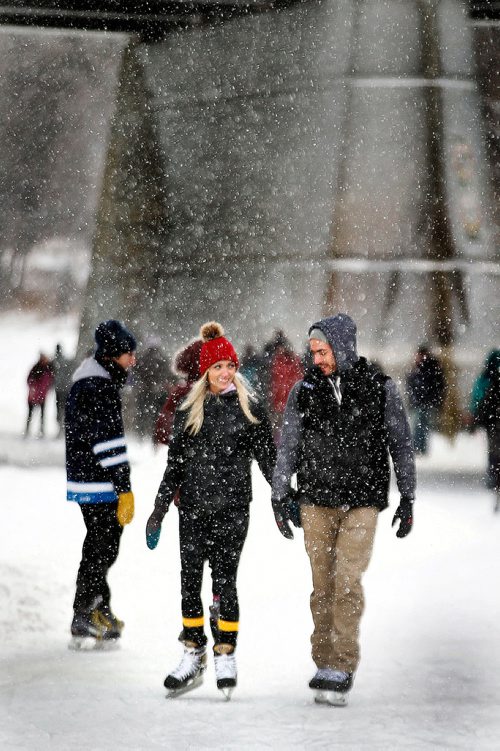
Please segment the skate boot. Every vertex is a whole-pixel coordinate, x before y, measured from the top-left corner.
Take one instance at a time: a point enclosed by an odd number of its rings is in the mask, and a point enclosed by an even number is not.
[[[217,688],[222,692],[228,701],[231,697],[232,693],[237,683],[237,669],[235,655],[235,650],[233,646],[228,644],[218,644],[214,646],[214,657],[215,671],[217,683]]]
[[[92,611],[92,619],[105,629],[103,639],[108,640],[116,640],[120,638],[124,627],[124,622],[118,619],[112,612],[109,605],[100,605]]]
[[[353,673],[337,670],[330,668],[319,668],[316,673],[309,683],[309,687],[315,691],[315,703],[328,704],[334,706],[347,706],[349,692],[353,683]]]
[[[100,603],[88,611],[75,611],[71,627],[72,640],[69,645],[69,649],[78,650],[101,649],[111,650],[115,648],[120,637],[124,624],[112,614],[109,606]]]
[[[184,654],[177,668],[170,673],[164,681],[164,685],[168,692],[166,697],[174,697],[192,690],[200,685],[203,681],[203,674],[206,668],[206,646],[201,647],[192,642],[184,641]]]
[[[102,648],[104,644],[106,628],[94,615],[96,611],[75,611],[71,626],[71,634],[72,638],[68,646],[71,649],[76,651],[81,650],[89,650]]]

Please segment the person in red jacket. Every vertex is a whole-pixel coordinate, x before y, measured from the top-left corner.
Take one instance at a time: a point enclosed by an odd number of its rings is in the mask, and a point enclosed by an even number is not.
[[[276,443],[279,443],[284,413],[290,391],[296,382],[302,378],[303,374],[303,367],[299,357],[290,346],[283,344],[278,346],[272,358],[270,368],[269,399],[269,404],[274,436]]]
[[[50,360],[44,353],[40,353],[40,356],[38,360],[29,372],[27,380],[28,388],[28,414],[24,436],[28,436],[30,425],[35,407],[40,407],[40,437],[44,436],[44,421],[45,403],[47,395],[54,382],[54,375]]]
[[[153,444],[156,448],[159,444],[169,445],[172,433],[175,412],[191,390],[193,384],[200,378],[199,365],[199,358],[202,345],[201,339],[195,339],[177,353],[174,359],[174,370],[181,378],[180,382],[172,388],[157,419],[153,436]]]

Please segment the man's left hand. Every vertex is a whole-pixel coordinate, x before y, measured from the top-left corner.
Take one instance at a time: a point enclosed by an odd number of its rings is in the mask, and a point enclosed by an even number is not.
[[[399,527],[396,533],[397,538],[405,538],[410,532],[413,525],[413,499],[402,497],[399,505],[394,515],[392,522],[393,527],[399,519]]]

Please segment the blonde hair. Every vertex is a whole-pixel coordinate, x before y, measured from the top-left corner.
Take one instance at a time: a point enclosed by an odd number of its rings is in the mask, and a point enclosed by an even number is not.
[[[181,410],[188,411],[188,414],[184,429],[192,435],[196,435],[200,430],[203,424],[204,418],[204,405],[206,397],[209,392],[208,371],[193,385],[193,386],[187,397],[180,407]],[[257,400],[254,392],[244,377],[236,372],[233,382],[235,386],[242,411],[248,420],[253,424],[258,424],[259,420],[252,414],[250,407],[250,401],[255,401]]]

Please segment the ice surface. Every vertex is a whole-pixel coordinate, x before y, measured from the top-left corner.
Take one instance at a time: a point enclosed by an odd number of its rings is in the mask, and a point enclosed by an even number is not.
[[[124,532],[119,560],[110,575],[114,610],[126,623],[121,651],[104,653],[77,653],[67,650],[74,584],[84,530],[78,506],[66,503],[62,440],[22,441],[25,372],[42,346],[52,352],[56,342],[75,344],[74,321],[0,316],[0,327],[9,357],[9,367],[1,366],[0,413],[0,469],[2,516],[0,533],[0,748],[45,751],[184,749],[499,749],[500,645],[499,551],[500,516],[494,516],[491,494],[480,484],[486,449],[482,435],[462,436],[455,446],[434,438],[430,456],[420,462],[415,529],[407,539],[398,540],[389,524],[398,498],[393,489],[390,510],[381,514],[373,559],[365,578],[366,609],[362,624],[362,660],[347,709],[315,705],[307,683],[314,670],[309,651],[311,579],[300,531],[292,542],[283,539],[274,525],[266,483],[256,468],[250,530],[241,563],[239,581],[241,628],[238,655],[239,684],[230,703],[216,690],[213,664],[209,664],[203,687],[167,703],[162,682],[179,658],[180,598],[176,509],[168,513],[157,550],[146,549],[144,529],[165,464],[165,451],[154,454],[149,446],[131,442],[133,481],[137,504],[136,518]],[[208,575],[204,598],[209,605]]]

